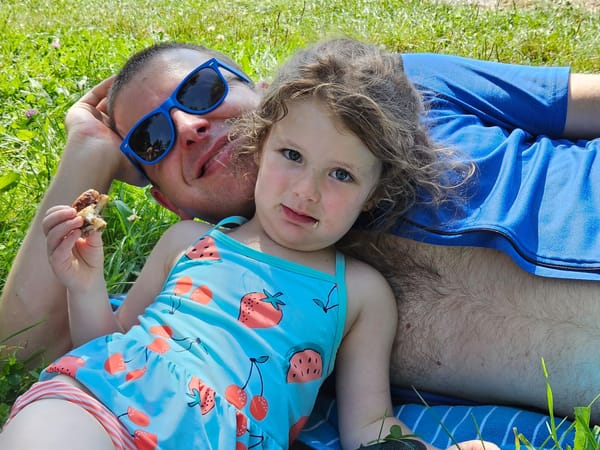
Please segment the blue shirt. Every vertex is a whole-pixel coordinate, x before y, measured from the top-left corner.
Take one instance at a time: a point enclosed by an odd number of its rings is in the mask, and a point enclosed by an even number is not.
[[[416,205],[392,231],[396,235],[433,244],[495,248],[509,254],[524,270],[539,276],[600,280],[600,240],[598,212],[600,208],[600,162],[597,156],[599,139],[575,142],[556,137],[562,134],[566,118],[569,71],[568,67],[535,67],[482,61],[453,56],[429,54],[402,54],[406,73],[424,97],[427,111],[423,119],[434,141],[441,145],[456,148],[466,157],[475,161],[478,167],[476,179],[471,185],[466,203],[456,208],[437,208],[421,205]]]

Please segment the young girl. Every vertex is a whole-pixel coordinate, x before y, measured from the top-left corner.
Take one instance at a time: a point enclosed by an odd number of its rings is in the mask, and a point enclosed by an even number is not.
[[[439,186],[432,168],[434,151],[419,143],[418,99],[402,73],[399,58],[353,40],[329,40],[300,53],[282,68],[256,114],[239,127],[248,137],[248,150],[260,164],[255,191],[256,212],[249,221],[234,216],[213,227],[193,220],[177,223],[162,237],[117,315],[110,310],[103,274],[102,238],[96,232],[83,239],[79,228],[83,222],[68,205],[50,208],[44,221],[49,258],[57,277],[67,286],[72,340],[78,347],[49,366],[35,385],[17,401],[0,438],[0,448],[173,449],[288,448],[309,416],[320,386],[335,366],[340,430],[343,448],[356,448],[386,436],[393,424],[404,426],[390,414],[389,358],[397,321],[394,297],[383,277],[368,265],[341,254],[334,246],[350,229],[362,211],[407,203],[407,192]],[[426,448],[413,439],[411,448]]]

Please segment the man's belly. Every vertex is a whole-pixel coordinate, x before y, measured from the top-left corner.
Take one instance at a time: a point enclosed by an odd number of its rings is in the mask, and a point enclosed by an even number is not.
[[[600,371],[596,358],[590,359],[600,345],[600,285],[594,282],[553,279],[537,277],[522,270],[505,254],[490,249],[434,246],[387,236],[382,248],[396,260],[387,266],[395,268],[390,280],[398,297],[399,318],[398,329],[391,362],[391,379],[393,384],[486,402],[533,406],[543,409],[547,406],[542,360],[546,361],[559,409],[567,405],[565,415],[572,412],[571,406],[586,406],[600,390]],[[576,381],[575,367],[583,378]]]

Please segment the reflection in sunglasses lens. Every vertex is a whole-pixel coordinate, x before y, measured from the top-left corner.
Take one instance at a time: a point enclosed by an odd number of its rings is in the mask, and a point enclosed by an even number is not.
[[[159,113],[149,117],[141,124],[137,128],[130,138],[130,146],[136,153],[140,157],[145,161],[152,162],[161,156],[167,149],[171,143],[172,135],[171,127],[167,118],[163,115]]]
[[[226,92],[226,86],[216,71],[210,68],[206,68],[199,71],[195,74],[182,86],[177,94],[177,101],[188,108],[198,111],[204,111],[211,108],[222,99]]]
[[[227,81],[223,77],[216,67],[209,66],[200,68],[181,84],[171,96],[169,102],[175,100],[175,107],[179,107],[188,113],[197,114],[205,114],[217,108],[226,97],[228,89]],[[176,136],[173,123],[164,102],[155,112],[136,125],[127,140],[128,146],[142,161],[150,164],[159,160],[168,152],[173,145]]]

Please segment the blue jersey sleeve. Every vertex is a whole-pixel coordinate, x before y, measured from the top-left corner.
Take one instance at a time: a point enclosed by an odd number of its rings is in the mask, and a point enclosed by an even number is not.
[[[539,67],[484,61],[455,56],[423,53],[402,55],[405,71],[410,79],[423,95],[429,108],[445,108],[461,114],[472,115],[480,119],[484,125],[497,126],[509,130],[518,128],[532,135],[544,134],[556,137],[561,136],[565,123],[567,106],[569,67]]]

